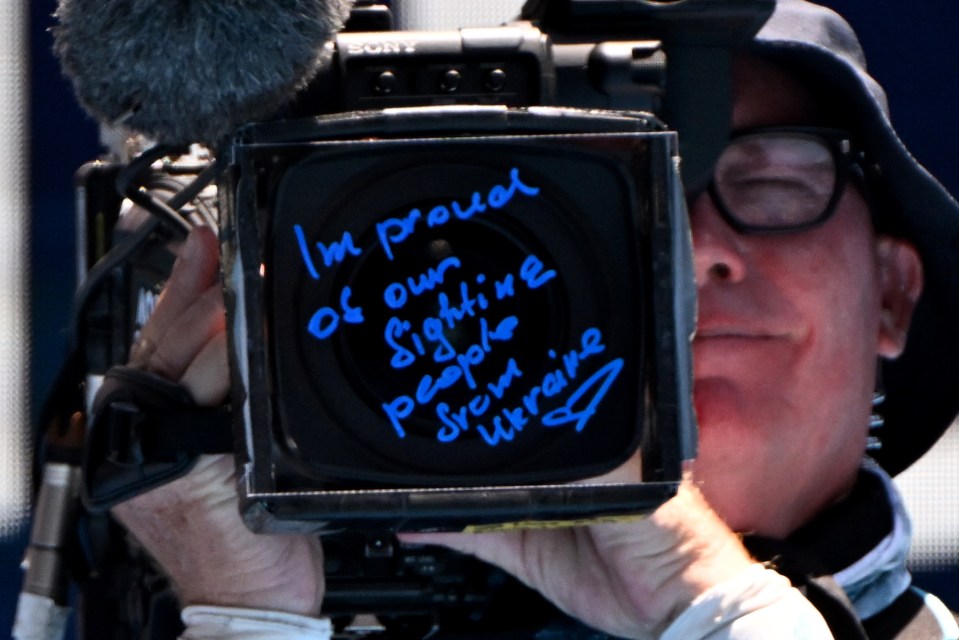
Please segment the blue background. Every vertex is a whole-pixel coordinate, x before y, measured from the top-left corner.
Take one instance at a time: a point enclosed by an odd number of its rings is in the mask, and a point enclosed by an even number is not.
[[[64,332],[74,285],[74,244],[73,173],[80,164],[95,157],[99,151],[96,126],[76,105],[68,82],[63,78],[49,48],[54,0],[30,0],[31,82],[30,144],[32,220],[32,327],[31,410],[34,417],[65,349]],[[959,167],[953,155],[959,146],[959,53],[954,40],[959,34],[959,7],[954,0],[922,0],[907,3],[834,0],[827,3],[846,16],[860,34],[873,73],[888,90],[894,123],[911,150],[954,193],[959,193]],[[20,577],[18,566],[25,542],[25,535],[0,541],[0,637],[10,630]],[[942,596],[953,609],[959,611],[959,573],[954,566],[943,571],[919,574],[916,581]],[[943,509],[956,508],[956,496],[949,496]]]

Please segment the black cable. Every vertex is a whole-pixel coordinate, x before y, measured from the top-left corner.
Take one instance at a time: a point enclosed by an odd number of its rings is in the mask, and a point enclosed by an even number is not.
[[[170,176],[162,174],[155,174],[142,187],[148,194],[159,202],[177,193],[184,187],[184,183]],[[196,208],[195,203],[190,202],[179,208],[179,214],[191,227],[199,225],[208,225],[210,221]]]
[[[153,234],[168,217],[161,217],[153,216],[138,227],[128,236],[104,254],[90,270],[74,295],[74,310],[68,330],[68,339],[73,350],[80,347],[79,320],[83,317],[89,297],[110,272],[129,258],[143,242]],[[196,178],[173,195],[163,206],[174,213],[183,224],[187,225],[186,221],[174,212],[195,198],[216,176],[217,164],[213,161],[199,173]],[[117,186],[129,189],[129,184],[122,181],[118,175]]]
[[[170,155],[175,155],[181,148],[165,145],[156,145],[142,153],[118,173],[116,180],[117,191],[145,210],[169,225],[174,232],[186,235],[191,230],[191,224],[177,211],[184,205],[196,197],[209,182],[196,184],[206,170],[182,190],[183,195],[175,194],[170,200],[165,202],[153,196],[143,185],[149,181],[142,179],[144,175],[151,170],[154,162]]]

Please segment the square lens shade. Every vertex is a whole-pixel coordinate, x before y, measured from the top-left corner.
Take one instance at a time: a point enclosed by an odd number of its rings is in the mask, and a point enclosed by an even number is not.
[[[616,467],[634,452],[641,438],[645,413],[644,351],[650,322],[643,294],[648,273],[645,228],[649,214],[649,142],[639,134],[527,136],[323,143],[290,155],[267,197],[270,235],[264,264],[274,435],[284,454],[299,471],[321,480],[345,480],[403,486],[464,486],[554,482],[592,476]]]

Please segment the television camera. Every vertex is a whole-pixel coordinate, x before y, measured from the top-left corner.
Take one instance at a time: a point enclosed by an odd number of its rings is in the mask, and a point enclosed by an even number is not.
[[[522,20],[505,26],[444,32],[392,31],[388,8],[372,1],[355,5],[349,24],[327,46],[328,59],[305,89],[273,116],[245,124],[213,148],[153,146],[127,162],[104,158],[78,171],[80,268],[72,349],[43,419],[48,457],[75,468],[83,506],[69,513],[78,539],[60,544],[84,587],[85,610],[118,610],[117,621],[83,619],[84,634],[101,639],[131,628],[173,636],[177,624],[156,625],[177,608],[168,586],[105,513],[111,505],[186,473],[199,453],[233,453],[243,519],[255,531],[315,533],[325,536],[327,592],[324,608],[343,633],[385,633],[404,638],[500,631],[513,618],[515,586],[502,574],[451,552],[398,546],[392,533],[413,530],[486,530],[576,525],[641,517],[672,496],[695,446],[689,341],[696,315],[685,194],[702,188],[729,129],[728,73],[733,50],[758,30],[773,6],[766,0],[556,0],[527,2]],[[197,223],[218,227],[228,324],[232,391],[228,408],[199,409],[177,388],[123,366],[172,266],[177,242]],[[599,478],[632,459],[641,461],[642,482],[610,483]],[[63,571],[46,577],[62,600]],[[545,629],[553,613],[525,618]]]

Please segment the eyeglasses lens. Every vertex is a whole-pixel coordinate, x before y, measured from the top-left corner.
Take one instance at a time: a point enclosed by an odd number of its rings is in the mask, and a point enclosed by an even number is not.
[[[825,214],[833,198],[837,182],[837,168],[833,152],[824,141],[812,136],[788,133],[764,133],[744,136],[733,140],[720,157],[715,170],[713,187],[716,195],[727,214],[744,227],[755,229],[785,229],[812,224]]]

